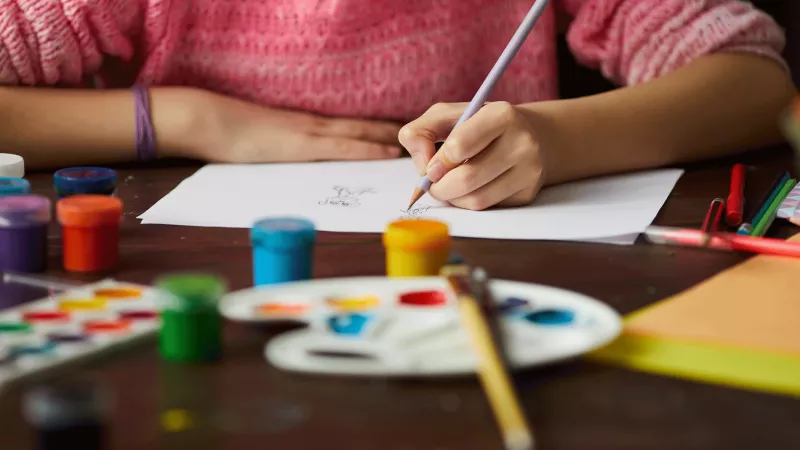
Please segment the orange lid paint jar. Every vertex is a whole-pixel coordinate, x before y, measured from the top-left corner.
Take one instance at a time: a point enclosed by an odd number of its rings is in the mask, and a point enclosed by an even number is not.
[[[119,198],[102,195],[78,195],[62,199],[56,204],[56,212],[57,218],[62,227],[63,265],[65,270],[72,272],[90,273],[107,271],[113,268],[118,264],[119,256],[119,227],[122,217],[122,203]]]

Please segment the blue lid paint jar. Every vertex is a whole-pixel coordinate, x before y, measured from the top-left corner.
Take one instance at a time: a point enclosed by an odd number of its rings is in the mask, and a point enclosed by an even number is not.
[[[51,219],[51,204],[48,198],[35,195],[13,195],[0,197],[0,271],[21,272],[25,273],[40,272],[45,269],[47,260],[47,236],[48,226]]]
[[[297,218],[268,218],[256,222],[251,230],[251,241],[253,249],[253,262],[254,286],[263,285],[311,279],[312,275],[313,249],[315,241],[315,228],[313,223],[305,219]]]
[[[22,195],[29,194],[31,188],[29,182],[23,178],[11,177],[0,177],[0,197],[11,195]]]
[[[59,199],[76,195],[114,195],[117,187],[117,175],[115,171],[107,168],[93,167],[75,167],[58,170],[54,175],[54,187]]]

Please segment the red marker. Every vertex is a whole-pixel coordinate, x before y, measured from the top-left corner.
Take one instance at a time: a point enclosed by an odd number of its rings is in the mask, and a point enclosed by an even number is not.
[[[732,169],[730,193],[727,200],[726,222],[733,227],[739,226],[743,221],[744,204],[745,168],[742,164],[735,164]]]

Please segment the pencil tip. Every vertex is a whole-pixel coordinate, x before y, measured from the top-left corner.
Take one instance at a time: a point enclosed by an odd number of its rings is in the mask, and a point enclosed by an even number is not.
[[[415,189],[408,206],[409,210],[424,194],[426,192],[418,187]]]

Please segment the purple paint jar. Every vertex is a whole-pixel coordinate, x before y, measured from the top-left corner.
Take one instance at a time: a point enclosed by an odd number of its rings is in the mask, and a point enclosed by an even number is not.
[[[46,267],[47,255],[47,236],[48,226],[51,219],[51,204],[48,198],[36,195],[13,195],[0,198],[0,271],[19,272],[27,273],[43,271]]]

